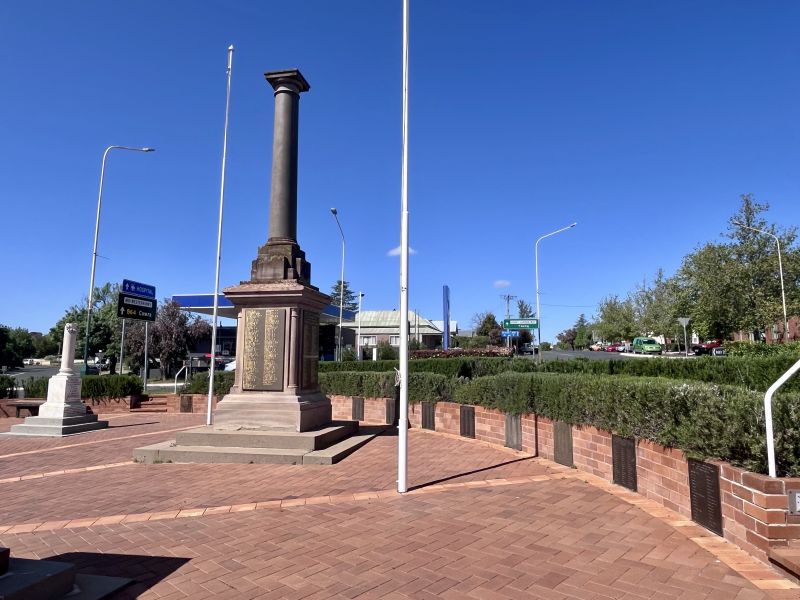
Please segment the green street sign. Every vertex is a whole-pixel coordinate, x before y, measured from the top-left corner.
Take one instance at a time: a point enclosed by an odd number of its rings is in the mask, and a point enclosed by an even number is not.
[[[518,319],[503,319],[503,328],[509,330],[521,330],[539,329],[539,320],[536,318],[522,318]]]

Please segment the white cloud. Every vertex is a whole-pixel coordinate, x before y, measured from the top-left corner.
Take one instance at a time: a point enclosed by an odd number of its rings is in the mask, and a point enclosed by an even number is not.
[[[398,246],[394,248],[393,248],[387,252],[387,256],[400,256],[401,252],[401,248],[402,247]],[[411,247],[409,247],[409,255],[416,255],[417,251]]]
[[[508,280],[501,279],[499,280],[494,281],[493,286],[496,288],[506,288],[510,286],[511,284],[512,283]]]

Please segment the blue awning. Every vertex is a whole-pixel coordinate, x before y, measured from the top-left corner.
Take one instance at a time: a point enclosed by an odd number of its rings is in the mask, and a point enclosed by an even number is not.
[[[208,315],[213,315],[213,294],[180,294],[172,296],[172,300],[176,302],[182,309],[191,312]],[[237,315],[237,310],[229,299],[222,294],[218,295],[218,316],[225,318],[235,319]],[[322,311],[321,318],[321,323],[327,324],[338,323],[339,315],[339,307],[331,304],[325,307]],[[343,321],[350,321],[355,320],[356,312],[345,309],[342,311]]]

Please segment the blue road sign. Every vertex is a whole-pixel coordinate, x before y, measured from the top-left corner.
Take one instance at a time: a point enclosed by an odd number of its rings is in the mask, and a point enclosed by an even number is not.
[[[156,290],[155,286],[141,283],[130,280],[124,279],[120,291],[126,294],[155,299],[156,295]]]
[[[501,337],[506,338],[510,337],[514,338],[519,337],[521,331],[517,330],[504,330],[502,331],[501,332]]]

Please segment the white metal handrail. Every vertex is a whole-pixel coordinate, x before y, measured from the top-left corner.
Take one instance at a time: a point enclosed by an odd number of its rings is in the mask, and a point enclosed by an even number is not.
[[[176,396],[178,392],[178,383],[177,385],[179,374],[180,376],[181,372],[186,371],[186,373],[184,377],[184,385],[187,383],[188,379],[188,372],[187,367],[185,364],[177,373],[175,377],[174,392]]]
[[[774,383],[770,387],[765,394],[764,403],[766,430],[766,435],[769,473],[770,477],[776,477],[776,471],[774,441],[772,413],[772,400],[773,396],[781,386],[785,384],[800,368],[800,359],[794,364]]]

